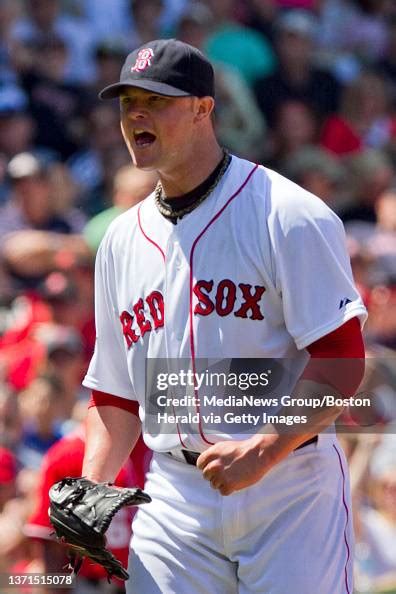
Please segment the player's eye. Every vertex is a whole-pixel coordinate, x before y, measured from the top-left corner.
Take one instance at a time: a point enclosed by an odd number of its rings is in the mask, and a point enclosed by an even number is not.
[[[158,95],[151,95],[149,98],[150,103],[159,103],[164,102],[165,98],[165,97]]]
[[[122,97],[121,95],[120,100],[120,104],[124,106],[126,106],[130,104],[131,102],[131,98],[127,96],[126,97]]]

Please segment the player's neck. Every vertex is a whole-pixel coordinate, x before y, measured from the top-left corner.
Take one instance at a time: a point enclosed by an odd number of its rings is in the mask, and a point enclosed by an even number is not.
[[[186,194],[201,184],[204,180],[208,178],[215,168],[216,168],[223,157],[223,150],[218,144],[215,139],[211,146],[205,143],[201,143],[182,163],[180,163],[175,171],[165,172],[158,172],[164,193],[167,197],[178,197]]]

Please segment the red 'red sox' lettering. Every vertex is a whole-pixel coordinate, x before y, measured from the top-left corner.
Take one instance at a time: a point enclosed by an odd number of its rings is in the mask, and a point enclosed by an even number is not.
[[[123,333],[129,349],[139,338],[139,337],[132,328],[133,321],[133,317],[128,311],[123,311],[120,316],[120,319],[122,326]]]
[[[232,281],[228,279],[224,279],[219,283],[217,288],[215,300],[216,304],[216,311],[221,317],[229,315],[233,311],[236,299],[236,286]]]
[[[199,315],[206,316],[212,313],[214,309],[214,305],[210,299],[207,293],[210,293],[213,288],[213,280],[211,281],[199,281],[194,285],[193,291],[197,298],[198,298],[198,302],[195,306],[194,313]]]
[[[154,291],[145,299],[149,306],[150,314],[153,320],[154,324],[154,328],[157,329],[164,326],[164,302],[162,294],[158,291]]]
[[[123,334],[127,344],[128,349],[148,332],[152,331],[152,323],[146,318],[144,310],[144,302],[141,297],[132,307],[133,315],[125,310],[121,313],[120,318]],[[162,294],[158,291],[154,291],[147,296],[145,300],[148,306],[151,317],[155,330],[164,326],[164,302]],[[137,334],[133,326],[135,319],[137,324],[141,334]]]
[[[146,333],[146,332],[150,331],[152,327],[150,322],[145,319],[144,310],[144,303],[141,297],[133,306],[133,311],[136,317],[136,321],[139,327],[142,338]]]
[[[259,286],[254,286],[254,294],[252,294],[252,289],[253,287],[249,284],[245,284],[241,283],[238,285],[241,290],[244,301],[239,309],[233,314],[237,317],[245,318],[249,317],[250,319],[257,320],[263,320],[264,317],[260,309],[259,302],[261,298],[265,291],[265,287]],[[251,310],[251,315],[249,316],[246,314]]]
[[[264,316],[261,310],[260,301],[265,291],[265,287],[241,283],[237,285],[230,279],[223,279],[214,288],[214,281],[198,280],[193,287],[193,293],[197,300],[193,310],[194,315],[207,316],[215,312],[221,318],[232,314],[236,317],[254,320],[263,320]],[[132,313],[125,311],[121,313],[120,318],[123,333],[128,349],[151,331],[164,327],[164,297],[159,291],[153,291],[144,299],[140,297],[132,307]],[[145,303],[149,308],[145,313]],[[211,296],[213,291],[213,301]]]
[[[215,310],[218,315],[222,317],[229,315],[234,311],[234,316],[247,319],[258,320],[263,320],[264,316],[260,307],[260,301],[265,291],[265,287],[241,283],[238,284],[239,292],[233,280],[225,279],[218,283],[215,293],[213,302],[210,295],[214,287],[214,280],[207,281],[203,280],[197,281],[193,289],[194,294],[198,300],[194,308],[194,314],[204,316],[210,315]],[[235,306],[238,295],[243,301],[236,311]]]

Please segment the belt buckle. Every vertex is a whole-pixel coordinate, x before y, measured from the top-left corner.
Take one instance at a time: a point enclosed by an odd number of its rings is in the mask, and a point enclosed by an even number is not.
[[[171,451],[165,453],[179,462],[185,463],[192,466],[196,466],[196,463],[200,453],[191,451],[184,449],[179,450]]]
[[[196,466],[197,460],[200,454],[197,452],[190,451],[182,449],[182,453],[184,457],[187,464],[194,466]]]

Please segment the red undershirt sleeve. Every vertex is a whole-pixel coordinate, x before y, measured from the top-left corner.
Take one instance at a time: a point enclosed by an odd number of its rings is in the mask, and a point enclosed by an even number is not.
[[[139,403],[136,401],[134,401],[96,390],[92,390],[90,399],[88,403],[88,408],[100,406],[112,406],[123,409],[128,411],[138,417]]]
[[[353,396],[358,388],[363,377],[364,369],[365,350],[359,320],[356,316],[342,325],[342,326],[306,347],[311,357],[301,379],[307,379],[331,385],[342,395]],[[323,358],[327,361],[318,361]]]

